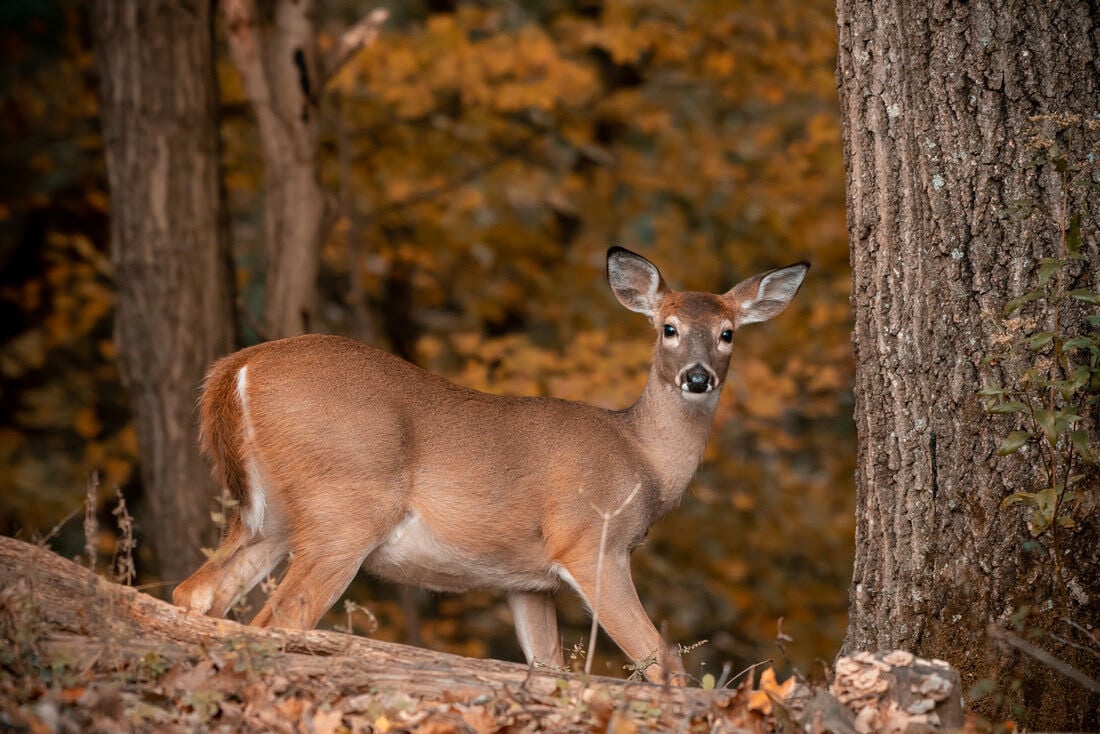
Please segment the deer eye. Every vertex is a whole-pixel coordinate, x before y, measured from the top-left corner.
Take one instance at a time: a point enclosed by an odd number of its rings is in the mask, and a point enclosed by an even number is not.
[[[666,338],[671,338],[677,336],[677,329],[673,325],[669,324],[665,324],[663,327],[663,333]]]
[[[722,331],[720,335],[720,340],[728,344],[732,342],[733,334],[732,329],[727,329]]]

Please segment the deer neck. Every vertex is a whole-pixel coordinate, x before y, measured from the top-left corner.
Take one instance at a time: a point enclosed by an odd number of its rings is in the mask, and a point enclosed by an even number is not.
[[[707,445],[720,388],[695,399],[685,398],[681,390],[660,380],[652,370],[641,398],[625,412],[636,438],[646,455],[660,485],[662,513],[677,504],[696,473]]]

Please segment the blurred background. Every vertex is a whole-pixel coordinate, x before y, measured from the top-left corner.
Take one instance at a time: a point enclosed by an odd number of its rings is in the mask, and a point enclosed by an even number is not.
[[[650,616],[681,644],[710,641],[687,656],[688,671],[698,676],[779,656],[775,641],[780,617],[790,659],[804,670],[834,656],[844,632],[852,560],[855,456],[843,168],[834,77],[835,22],[831,0],[660,1],[564,0],[556,2],[411,2],[394,4],[382,35],[342,69],[320,104],[323,181],[339,203],[322,251],[321,308],[313,330],[357,336],[469,386],[497,393],[558,396],[621,409],[641,394],[654,336],[644,318],[618,305],[603,279],[605,250],[615,243],[653,259],[671,286],[718,292],[757,272],[804,259],[814,265],[794,305],[776,320],[738,332],[730,377],[703,467],[681,506],[656,526],[634,560],[635,580]],[[138,583],[164,597],[175,580],[160,579],[142,538],[143,501],[127,398],[119,383],[111,331],[115,286],[107,250],[108,196],[98,115],[96,72],[83,1],[7,0],[0,11],[0,532],[34,541],[61,523],[50,544],[67,556],[82,552],[81,508],[90,472],[99,471],[100,554],[109,559],[119,538],[111,511],[119,490],[136,516]],[[439,595],[381,585],[361,576],[347,593],[378,617],[377,637],[472,655],[522,659],[502,597],[494,594]],[[262,162],[257,133],[239,78],[221,42],[222,149],[243,335],[253,343],[263,300]],[[322,47],[370,8],[360,1],[327,0],[318,7]],[[564,592],[559,601],[566,649],[587,641],[587,617],[577,601]],[[593,671],[618,675],[622,661],[603,637]],[[341,603],[322,626],[349,624]],[[366,615],[354,614],[351,626],[365,632]]]

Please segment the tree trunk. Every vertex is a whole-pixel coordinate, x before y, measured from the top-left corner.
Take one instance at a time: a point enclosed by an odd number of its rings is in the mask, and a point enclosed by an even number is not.
[[[1003,708],[981,703],[990,714],[1022,717],[1030,726],[1051,729],[1095,729],[1100,699],[1044,666],[987,636],[987,624],[1010,626],[1013,613],[1028,614],[1023,626],[1039,632],[1041,645],[1096,678],[1100,658],[1049,638],[1076,634],[1064,618],[1094,630],[1100,622],[1100,557],[1097,534],[1095,467],[1083,483],[1083,501],[1062,507],[1077,524],[1029,534],[1029,507],[1001,507],[1007,496],[1044,487],[1037,465],[1041,440],[1011,458],[996,456],[1001,440],[1023,420],[1020,414],[988,416],[978,395],[984,384],[1006,385],[1012,365],[983,361],[1005,349],[1000,315],[1008,300],[1034,288],[1040,259],[1064,252],[1063,232],[1080,212],[1084,260],[1064,270],[1065,288],[1097,288],[1100,273],[1095,212],[1100,212],[1100,193],[1075,184],[1064,201],[1059,155],[1069,162],[1069,179],[1097,182],[1097,168],[1087,169],[1100,90],[1100,33],[1095,2],[1035,0],[909,3],[880,0],[838,0],[838,76],[846,156],[856,358],[856,419],[859,436],[856,557],[845,650],[899,648],[946,660],[961,670],[965,686],[991,678],[1001,691]],[[1036,305],[1034,332],[1046,327],[1052,310],[1040,300]],[[1067,304],[1057,327],[1067,331],[1083,321]],[[1058,127],[1059,152],[1035,138]],[[1095,433],[1098,418],[1094,405],[1083,424]],[[1070,115],[1059,119],[1032,120],[1036,115]]]
[[[306,333],[312,329],[321,250],[329,215],[325,192],[321,185],[317,117],[320,96],[331,77],[360,49],[373,41],[389,14],[384,8],[372,11],[337,37],[322,59],[318,53],[315,38],[315,9],[313,0],[224,0],[222,5],[230,53],[255,114],[264,159],[264,231],[267,259],[262,339],[274,339]]]
[[[242,78],[256,117],[264,160],[264,230],[267,255],[263,339],[273,339],[305,333],[311,328],[325,219],[325,199],[319,176],[317,104],[321,88],[314,38],[314,8],[311,0],[278,0],[258,4],[253,0],[226,0],[223,5],[231,56]]]
[[[102,117],[111,202],[110,247],[117,283],[116,338],[121,375],[130,394],[140,450],[142,479],[151,512],[143,534],[152,541],[162,579],[175,582],[189,574],[202,560],[201,547],[212,543],[209,515],[214,489],[208,466],[196,446],[196,391],[210,362],[233,347],[234,325],[227,244],[221,219],[217,101],[212,41],[212,3],[208,0],[96,0],[91,13],[101,85]]]

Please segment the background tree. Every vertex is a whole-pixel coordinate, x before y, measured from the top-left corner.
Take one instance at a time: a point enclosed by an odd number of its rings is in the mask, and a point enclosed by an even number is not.
[[[319,119],[320,96],[329,79],[357,49],[374,38],[386,15],[383,10],[370,15],[346,30],[324,56],[319,55],[316,40],[316,11],[312,0],[228,0],[222,5],[230,54],[239,73],[255,117],[263,154],[264,190],[264,228],[266,261],[262,334],[267,340],[309,332],[317,302],[317,283],[321,244],[332,218],[327,206],[327,195],[320,182]]]
[[[1096,376],[1095,321],[1087,321],[1100,282],[1097,109],[1100,87],[1096,5],[1088,2],[994,2],[901,4],[879,0],[838,1],[839,53],[838,69],[848,181],[848,224],[853,266],[858,452],[856,558],[845,650],[903,648],[959,666],[967,684],[990,678],[1003,712],[1040,729],[1095,729],[1100,699],[1016,651],[990,642],[986,626],[1021,624],[1064,660],[1097,676],[1097,657],[1069,643],[1086,642],[1067,621],[1092,630],[1099,624],[1096,471],[1084,461],[1097,441]],[[1045,457],[1077,455],[1073,471],[1051,470]],[[1074,401],[1082,418],[1065,417]]]
[[[120,372],[130,396],[141,459],[142,480],[149,506],[144,536],[154,545],[161,578],[172,581],[184,578],[202,560],[201,550],[214,531],[209,521],[210,501],[215,492],[209,471],[196,446],[195,392],[210,362],[233,347],[235,323],[220,191],[217,94],[215,82],[211,4],[208,0],[97,0],[92,11],[102,98],[101,114],[110,193],[110,254],[118,292],[115,318]]]

